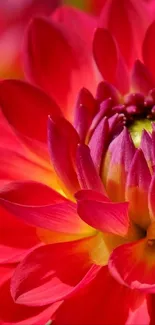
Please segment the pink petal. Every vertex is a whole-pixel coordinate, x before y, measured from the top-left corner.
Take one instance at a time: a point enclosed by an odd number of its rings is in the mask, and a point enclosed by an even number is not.
[[[144,155],[141,150],[142,149],[138,149],[132,161],[130,169],[128,175],[126,187],[126,198],[129,202],[129,209],[131,214],[131,218],[135,221],[135,223],[145,229],[148,225],[150,221],[149,215],[148,204],[148,191],[151,179],[151,175],[147,164]]]
[[[144,129],[142,135],[141,140],[140,147],[142,150],[146,160],[151,172],[152,172],[153,164],[154,164],[153,161],[153,152],[152,148],[153,144],[152,142],[152,138],[149,133],[145,130]]]
[[[55,122],[49,116],[48,123],[48,143],[51,160],[57,174],[63,187],[65,187],[64,190],[72,194],[73,194],[79,189],[79,185],[76,174],[75,169],[75,163],[77,146],[80,140],[78,135],[76,131],[73,127],[68,121],[63,118],[60,119]]]
[[[78,96],[78,98],[76,104],[74,120],[74,126],[77,131],[79,135],[81,140],[84,141],[88,130],[94,116],[97,109],[97,106],[95,100],[92,95],[87,89],[83,88],[82,88]]]
[[[13,300],[10,293],[10,279],[9,279],[13,270],[10,270],[5,267],[5,268],[0,267],[0,273],[1,277],[3,276],[3,283],[1,283],[0,288],[0,298],[1,302],[0,315],[0,324],[7,325],[22,325],[33,324],[31,325],[45,324],[52,316],[61,304],[61,302],[58,302],[50,306],[44,307],[31,307],[23,306],[19,304],[16,304]],[[3,274],[5,270],[5,278],[4,278]]]
[[[154,47],[155,29],[155,21],[153,21],[153,22],[148,28],[145,35],[145,38],[144,38],[142,50],[144,63],[152,74],[155,79],[155,68],[154,55],[155,57]]]
[[[93,200],[87,199],[78,200],[78,212],[81,218],[92,227],[103,232],[105,232],[123,236],[128,232],[129,221],[128,216],[128,203],[117,203],[105,202],[96,200],[92,199]]]
[[[154,88],[154,82],[152,78],[151,71],[149,71],[145,65],[138,60],[137,60],[134,65],[132,72],[131,79],[131,85],[134,92],[141,92],[145,95],[147,95],[149,91],[153,88]]]
[[[103,179],[108,196],[114,201],[121,201],[125,200],[125,188],[127,175],[128,173],[133,156],[134,156],[135,148],[129,133],[127,129],[125,127],[124,130],[113,140],[109,146],[103,167]]]
[[[81,85],[92,90],[96,84],[90,52],[91,46],[91,39],[93,30],[96,23],[94,19],[75,9],[64,7],[60,7],[54,14],[51,19],[35,18],[33,22],[30,24],[27,35],[25,54],[25,58],[26,72],[31,79],[44,89],[47,93],[53,97],[64,110],[65,114],[71,116],[71,107],[73,107],[77,93],[80,89]]]
[[[96,94],[96,98],[100,103],[108,98],[111,98],[114,104],[118,104],[119,103],[120,95],[118,91],[114,86],[109,83],[105,81],[103,81],[99,83],[97,89]]]
[[[83,223],[79,217],[76,212],[76,204],[68,200],[47,186],[40,183],[32,182],[18,182],[9,184],[1,190],[1,204],[11,213],[18,217],[22,220],[31,225],[58,232],[61,232],[69,234],[87,234],[87,232],[91,231],[87,225]]]
[[[81,188],[86,189],[93,189],[102,193],[105,194],[105,190],[99,175],[98,174],[91,157],[89,149],[86,145],[82,144],[79,144],[77,150],[77,166],[76,164],[77,170],[77,174],[78,178]]]
[[[102,119],[95,129],[89,142],[90,153],[94,164],[99,174],[100,174],[101,166],[102,161],[108,145],[108,133],[109,129],[108,125],[108,121],[105,117],[104,119]]]
[[[155,293],[155,265],[153,261],[154,252],[148,244],[146,239],[142,239],[137,242],[122,245],[116,248],[111,255],[108,266],[109,266],[109,270],[116,280],[123,284],[125,284],[132,289],[137,289],[147,293]]]
[[[89,254],[94,244],[94,237],[88,239],[85,239],[68,243],[64,243],[48,245],[39,248],[30,253],[19,265],[16,270],[12,279],[11,289],[12,295],[16,302],[27,305],[40,306],[55,302],[64,298],[72,293],[76,288],[81,287],[89,283],[101,267],[92,266],[92,262],[90,259]]]
[[[125,286],[120,284],[111,277],[107,269],[107,267],[103,267],[92,282],[90,283],[88,287],[79,292],[79,294],[66,300],[59,309],[56,313],[53,323],[55,325],[62,325],[66,324],[71,325],[84,325],[92,325],[96,324],[103,325],[111,324],[115,325],[122,324],[128,324],[144,325],[149,324],[149,317],[147,309],[146,301],[145,297],[137,291],[131,290]],[[136,315],[138,316],[143,310],[143,318],[144,322],[137,320]],[[133,323],[128,322],[134,314]]]

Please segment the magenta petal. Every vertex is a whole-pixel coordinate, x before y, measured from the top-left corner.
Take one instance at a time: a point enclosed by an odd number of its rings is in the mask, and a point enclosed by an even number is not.
[[[141,139],[140,148],[141,148],[143,152],[148,165],[152,173],[153,161],[153,153],[152,146],[153,146],[152,142],[152,138],[150,134],[145,130],[144,129],[142,135]]]
[[[108,197],[99,192],[97,192],[94,190],[81,190],[75,194],[75,198],[79,201],[82,200],[89,200],[105,202],[105,201],[108,202],[110,201]]]
[[[95,166],[99,174],[100,174],[101,164],[108,145],[108,135],[109,129],[108,122],[107,118],[103,118],[105,119],[102,119],[95,129],[89,142],[90,153]]]
[[[99,175],[98,174],[91,157],[89,149],[86,145],[82,144],[79,144],[77,150],[77,164],[76,166],[77,170],[77,174],[78,178],[81,188],[86,189],[93,189],[102,193],[105,194],[105,190]]]
[[[134,65],[132,72],[131,79],[131,85],[132,87],[135,92],[141,92],[145,95],[147,95],[150,90],[150,89],[154,88],[154,83],[152,78],[151,71],[149,71],[145,65],[138,60],[137,60]]]
[[[63,118],[59,119],[56,123],[49,117],[48,124],[48,143],[51,160],[55,170],[65,191],[70,192],[68,193],[74,194],[79,188],[77,177],[74,166],[75,164],[77,145],[80,142],[79,137],[76,131],[73,127],[68,121]]]
[[[108,98],[110,98],[114,101],[113,102],[115,105],[119,103],[120,94],[119,93],[117,89],[112,85],[106,81],[101,81],[103,82],[100,82],[97,88],[96,94],[96,98],[100,103]]]
[[[117,203],[94,201],[93,199],[91,200],[83,199],[78,201],[78,212],[81,218],[92,227],[103,232],[105,232],[123,236],[127,233],[129,224],[128,213],[128,203]]]
[[[77,102],[76,104],[74,122],[74,126],[78,133],[80,137],[80,139],[84,141],[89,127],[91,123],[97,108],[95,100],[92,95],[87,89],[83,88],[80,92],[78,96]]]
[[[76,212],[76,204],[68,200],[47,186],[40,183],[30,182],[17,182],[10,184],[3,189],[0,194],[1,198],[1,203],[8,212],[12,213],[16,216],[25,221],[25,222],[34,226],[43,228],[58,232],[61,232],[69,234],[79,234],[83,233],[87,234],[88,227],[83,223],[79,217]]]

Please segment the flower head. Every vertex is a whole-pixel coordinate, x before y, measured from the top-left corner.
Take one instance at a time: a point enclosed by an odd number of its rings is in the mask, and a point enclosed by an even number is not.
[[[115,7],[116,1],[108,2],[101,15],[101,20],[107,26],[101,26],[94,32],[93,51],[95,61],[100,73],[98,80],[90,49],[92,32],[96,23],[94,19],[75,10],[63,8],[55,13],[51,22],[37,17],[29,27],[26,43],[27,52],[25,56],[28,75],[40,88],[21,81],[2,81],[0,85],[0,103],[3,113],[22,142],[26,152],[36,165],[45,172],[39,179],[40,183],[35,182],[38,174],[26,177],[22,175],[18,181],[6,184],[1,191],[1,206],[35,231],[38,247],[34,247],[24,256],[20,255],[20,262],[12,277],[10,290],[14,303],[34,308],[45,308],[45,313],[51,304],[56,315],[51,312],[51,318],[55,319],[55,324],[76,324],[75,314],[87,297],[86,312],[78,315],[78,324],[112,324],[125,323],[132,324],[152,321],[155,285],[154,281],[155,231],[154,221],[155,211],[154,199],[155,193],[154,158],[155,139],[154,130],[154,105],[155,74],[152,45],[155,29],[149,13],[145,12],[133,0],[128,2],[121,0],[119,9]],[[123,17],[124,30],[116,29],[116,19]],[[54,172],[49,165],[46,137],[48,137],[48,147]],[[70,108],[76,94],[77,98],[74,112]],[[62,107],[72,123],[66,119],[58,105]],[[18,179],[9,169],[9,178]],[[59,193],[51,189],[52,185],[58,187]],[[124,35],[127,35],[130,46],[125,42]],[[47,42],[45,36],[53,42],[51,46]],[[50,179],[50,169],[55,180]],[[116,294],[118,301],[112,303]],[[148,129],[141,132],[144,125]],[[70,14],[75,20],[69,20]],[[46,131],[48,114],[48,132]],[[8,155],[6,155],[6,161],[8,165]],[[56,305],[59,301],[62,306]]]

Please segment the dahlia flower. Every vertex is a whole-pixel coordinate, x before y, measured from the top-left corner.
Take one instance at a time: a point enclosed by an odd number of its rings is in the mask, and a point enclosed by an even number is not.
[[[154,224],[155,208],[154,198],[155,192],[154,162],[155,158],[155,127],[153,123],[155,111],[155,83],[154,50],[152,45],[154,41],[155,25],[151,20],[147,4],[138,6],[136,1],[120,1],[120,7],[116,7],[116,0],[108,1],[101,14],[99,26],[93,35],[93,59],[91,51],[91,40],[96,22],[94,18],[70,8],[63,8],[55,12],[51,20],[36,18],[29,27],[25,44],[25,64],[27,75],[35,85],[15,80],[5,80],[0,83],[0,106],[5,117],[19,139],[22,149],[22,157],[16,146],[12,148],[2,148],[2,157],[1,172],[3,176],[0,197],[1,205],[5,218],[1,218],[3,232],[0,255],[1,271],[4,275],[0,284],[0,297],[3,297],[0,318],[2,324],[25,324],[29,321],[34,324],[52,319],[55,324],[154,324],[154,294],[155,290],[154,277],[155,270],[154,257],[155,228]],[[19,231],[17,237],[10,236],[9,227]],[[52,167],[49,168],[48,149]],[[118,21],[123,24],[123,31]],[[75,106],[75,95],[77,99]]]

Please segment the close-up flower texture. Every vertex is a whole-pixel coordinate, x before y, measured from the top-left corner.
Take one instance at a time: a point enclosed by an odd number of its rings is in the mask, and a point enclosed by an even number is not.
[[[0,110],[0,279],[0,325],[155,325],[155,320],[155,0],[113,0],[81,1],[44,1],[36,0],[8,1],[0,0]]]

